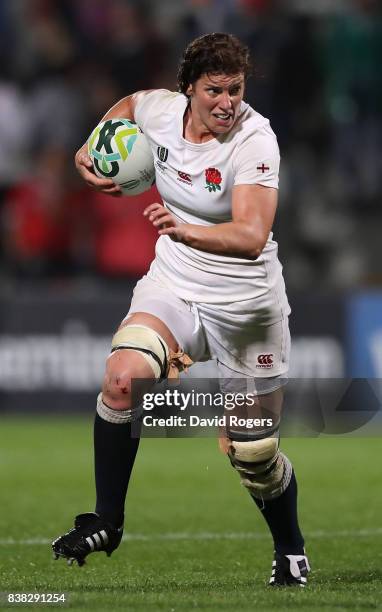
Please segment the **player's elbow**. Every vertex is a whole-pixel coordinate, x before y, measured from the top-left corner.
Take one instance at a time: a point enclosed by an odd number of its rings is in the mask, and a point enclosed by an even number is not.
[[[251,260],[255,260],[259,258],[267,241],[267,237],[265,237],[265,233],[259,229],[259,224],[255,225],[244,220],[240,220],[235,223],[237,230],[235,237],[236,246],[238,255]]]
[[[263,250],[263,246],[262,245],[254,244],[250,244],[244,251],[244,257],[249,259],[251,260],[255,260],[259,258]]]
[[[252,260],[255,260],[259,258],[266,244],[266,240],[261,237],[257,235],[254,236],[254,232],[250,229],[247,233],[246,240],[243,240],[242,244],[244,248],[243,249],[245,253],[244,256]]]
[[[263,249],[260,247],[256,245],[253,245],[252,248],[249,249],[247,253],[247,257],[252,260],[255,260],[259,258],[261,254]]]

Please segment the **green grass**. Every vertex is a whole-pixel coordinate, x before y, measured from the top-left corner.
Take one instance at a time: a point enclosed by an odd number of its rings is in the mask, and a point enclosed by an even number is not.
[[[104,554],[92,555],[84,568],[69,567],[62,561],[51,560],[49,541],[70,527],[75,513],[92,510],[94,501],[92,463],[91,419],[2,419],[0,425],[0,461],[1,491],[0,534],[1,592],[68,593],[67,609],[168,611],[191,610],[381,610],[382,546],[381,439],[330,438],[285,440],[282,447],[294,463],[299,481],[301,522],[306,536],[306,544],[313,570],[308,590],[289,589],[271,590],[266,587],[272,558],[272,544],[260,515],[225,458],[218,452],[214,439],[147,439],[142,442],[128,497],[126,531],[127,539],[109,560]]]

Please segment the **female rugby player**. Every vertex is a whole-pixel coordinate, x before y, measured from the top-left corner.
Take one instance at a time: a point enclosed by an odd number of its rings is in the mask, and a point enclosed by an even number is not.
[[[107,360],[102,392],[98,397],[94,431],[96,488],[97,496],[95,512],[77,515],[73,529],[53,542],[54,555],[82,565],[88,553],[105,550],[109,556],[119,544],[123,530],[125,497],[139,442],[131,430],[141,414],[131,395],[131,380],[136,379],[158,380],[176,375],[178,370],[194,362],[215,358],[223,391],[240,391],[240,380],[250,384],[257,405],[279,415],[282,399],[282,384],[288,370],[290,339],[288,327],[289,308],[275,241],[271,232],[277,205],[279,158],[277,141],[268,121],[243,101],[246,80],[250,72],[249,51],[239,40],[229,34],[215,33],[196,38],[186,49],[178,72],[178,93],[162,89],[137,92],[119,101],[102,119],[126,118],[137,123],[148,138],[155,158],[156,183],[164,204],[154,203],[143,212],[159,231],[156,256],[147,275],[138,282],[129,311],[112,341],[112,351]],[[305,585],[309,566],[297,517],[297,489],[294,471],[288,458],[280,452],[276,420],[275,426],[251,431],[227,427],[220,443],[266,521],[274,539],[274,558],[270,585]],[[77,169],[90,186],[112,196],[122,196],[121,189],[110,180],[96,177],[85,144],[76,154]]]

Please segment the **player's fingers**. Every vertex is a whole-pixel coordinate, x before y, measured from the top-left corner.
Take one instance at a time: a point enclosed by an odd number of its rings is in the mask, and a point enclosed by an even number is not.
[[[177,228],[175,227],[168,227],[160,229],[158,231],[159,236],[160,235],[167,235],[171,237],[173,239],[177,239]]]
[[[86,144],[78,150],[75,156],[75,164],[77,169],[81,176],[89,186],[96,190],[104,193],[108,195],[119,197],[123,194],[119,185],[116,185],[112,179],[98,177],[95,173],[92,160],[88,153]]]
[[[158,203],[154,203],[150,205],[143,211],[143,215],[146,216],[150,215],[150,213],[157,209],[162,208],[164,209],[164,207],[162,204]]]
[[[80,164],[76,164],[76,168],[79,173],[84,180],[87,181],[91,180],[97,175],[95,175],[93,167],[86,168],[88,167],[85,166]]]
[[[176,226],[160,228],[157,233],[161,236],[164,235],[168,235],[170,239],[174,241],[175,242],[182,242],[184,238],[184,234],[182,224]]]
[[[90,173],[86,180],[87,184],[95,189],[99,191],[106,189],[116,188],[120,189],[120,187],[114,183],[111,179],[102,179]]]
[[[149,216],[149,220],[152,222],[157,219],[167,215],[171,214],[166,208],[162,207],[151,212]]]
[[[103,178],[97,177],[94,171],[93,167],[88,168],[83,165],[76,165],[77,170],[81,176],[86,182],[89,185],[94,188],[100,188],[114,186],[115,184],[112,179]]]
[[[153,205],[148,208],[150,209],[146,209],[143,214],[145,217],[149,217],[149,219],[151,215],[155,210],[159,210],[163,208],[163,207],[158,204],[159,205]]]
[[[167,224],[167,226],[170,226],[175,227],[175,222],[173,218],[170,214],[168,214],[153,221],[153,225],[156,227],[161,225],[163,224]]]
[[[107,195],[111,195],[114,196],[119,197],[123,195],[122,189],[118,185],[114,185],[113,187],[108,188],[104,188],[100,190],[101,192]]]
[[[76,160],[78,164],[90,168],[94,165],[93,164],[92,160],[86,151],[80,151],[77,156]]]

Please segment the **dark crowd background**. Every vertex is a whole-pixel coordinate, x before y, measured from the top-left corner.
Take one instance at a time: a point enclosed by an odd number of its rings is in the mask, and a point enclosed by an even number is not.
[[[107,108],[120,98],[139,89],[160,87],[175,88],[178,60],[185,46],[196,36],[212,31],[227,31],[240,37],[251,49],[256,72],[247,85],[246,100],[270,120],[279,141],[282,156],[280,202],[275,231],[290,291],[339,290],[382,286],[382,219],[381,206],[382,184],[382,35],[381,4],[376,0],[193,0],[186,1],[78,0],[0,0],[0,281],[3,292],[15,292],[21,286],[51,283],[65,285],[119,283],[139,277],[147,268],[154,252],[155,232],[142,216],[143,206],[156,199],[155,189],[137,198],[114,199],[91,191],[76,175],[72,158]]]

